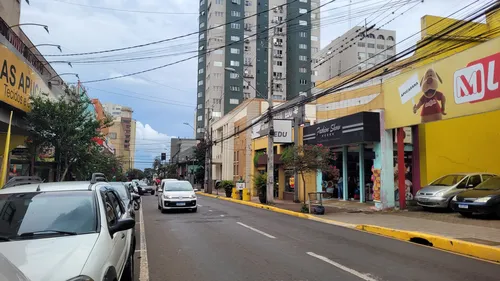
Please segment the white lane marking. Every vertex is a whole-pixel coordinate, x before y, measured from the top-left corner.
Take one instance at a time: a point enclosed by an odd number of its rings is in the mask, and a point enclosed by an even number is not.
[[[259,230],[247,225],[240,222],[237,222],[237,224],[238,224],[249,229],[254,231],[267,237],[273,239],[277,238],[269,234]]]
[[[321,260],[334,266],[340,269],[358,277],[363,280],[368,281],[378,281],[378,280],[371,277],[366,274],[361,273],[355,270],[342,265],[323,256],[316,254],[312,252],[307,252],[307,254],[311,256]]]
[[[224,215],[220,215],[220,217],[224,217]]]
[[[145,235],[145,231],[143,215],[143,208],[140,208],[140,248],[141,254],[140,271],[139,280],[142,281],[149,281],[149,271],[148,264],[147,247]]]

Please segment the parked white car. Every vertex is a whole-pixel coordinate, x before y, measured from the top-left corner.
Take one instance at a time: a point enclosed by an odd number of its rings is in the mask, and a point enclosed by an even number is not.
[[[17,267],[32,281],[69,281],[133,280],[135,243],[132,232],[136,221],[129,216],[118,194],[105,180],[102,174],[94,174],[90,182],[69,182],[29,184],[7,188],[0,190],[0,203],[3,220],[0,220],[0,251],[13,265]]]
[[[161,189],[159,189],[158,204],[158,209],[163,212],[167,210],[174,209],[186,209],[195,212],[197,211],[197,197],[193,188],[190,182],[186,181],[166,181],[162,183]]]

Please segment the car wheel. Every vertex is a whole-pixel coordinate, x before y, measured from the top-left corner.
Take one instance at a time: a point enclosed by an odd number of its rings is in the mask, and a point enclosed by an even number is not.
[[[500,204],[497,208],[496,213],[497,217],[500,218]]]
[[[164,214],[168,212],[166,211],[168,210],[160,208],[162,214],[163,213]]]
[[[153,189],[151,192],[151,195],[154,195],[155,193],[155,191]]]
[[[158,203],[157,208],[158,206],[158,210],[161,210],[161,207]]]
[[[197,212],[197,207],[190,210],[192,210],[192,212]]]
[[[125,267],[121,278],[120,281],[133,281],[134,279],[134,255],[130,253],[129,258]]]
[[[467,217],[472,217],[472,213],[468,212],[459,212],[462,216]]]

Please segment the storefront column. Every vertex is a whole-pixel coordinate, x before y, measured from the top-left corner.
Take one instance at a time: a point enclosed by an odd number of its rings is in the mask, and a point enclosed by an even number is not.
[[[322,184],[323,173],[322,170],[318,169],[316,172],[316,190],[317,192],[321,192],[323,191]]]
[[[348,146],[343,146],[342,149],[342,158],[343,176],[342,174],[343,180],[343,200],[348,200]]]
[[[412,177],[413,195],[415,196],[418,191],[421,187],[420,178],[420,156],[419,135],[419,129],[418,125],[416,126],[412,126],[412,142],[413,146],[412,159]]]
[[[280,165],[278,171],[278,199],[283,200],[283,196],[285,189],[285,174],[283,165]]]
[[[364,144],[360,144],[359,147],[359,175],[360,195],[360,201],[361,203],[365,202],[365,175],[364,148]]]
[[[405,180],[406,168],[404,160],[404,128],[397,128],[397,147],[398,167],[398,171],[399,203],[400,209],[406,209],[406,187]]]
[[[376,208],[380,210],[395,207],[394,164],[393,156],[394,158],[394,142],[392,130],[385,130],[384,121],[384,117],[385,113],[381,110],[380,115],[380,143],[375,143],[374,148],[375,155],[374,166],[375,171],[380,177],[380,185],[379,190],[374,190],[374,199]]]

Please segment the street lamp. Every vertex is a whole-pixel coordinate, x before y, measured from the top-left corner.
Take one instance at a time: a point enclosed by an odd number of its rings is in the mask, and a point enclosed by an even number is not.
[[[194,127],[190,124],[186,122],[183,123],[183,124],[188,126],[192,128],[194,131]]]
[[[56,75],[48,79],[49,81],[60,76],[65,75],[74,75],[79,79],[80,79],[78,74],[76,73],[62,73],[57,75]]]
[[[49,30],[47,25],[34,23],[21,23],[23,24],[18,24],[10,26],[11,30],[14,27],[16,27],[30,25],[35,26],[39,26],[43,27],[46,31],[48,34],[49,32]]]
[[[39,44],[35,45],[29,48],[29,49],[34,48],[40,47],[43,46],[52,46],[58,48],[61,53],[62,51],[62,49],[60,45],[54,44]]]
[[[72,69],[72,63],[68,61],[52,61],[44,63],[45,65],[47,64],[60,63],[64,63],[68,64]]]

